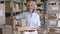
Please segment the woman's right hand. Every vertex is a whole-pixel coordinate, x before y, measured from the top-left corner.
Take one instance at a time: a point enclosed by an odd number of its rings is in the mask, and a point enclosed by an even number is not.
[[[29,27],[28,26],[26,31],[31,32],[36,31],[32,29],[34,28]]]

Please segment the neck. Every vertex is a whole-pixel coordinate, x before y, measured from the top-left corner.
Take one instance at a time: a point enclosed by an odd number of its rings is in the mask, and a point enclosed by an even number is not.
[[[30,10],[29,13],[32,13],[34,11]]]

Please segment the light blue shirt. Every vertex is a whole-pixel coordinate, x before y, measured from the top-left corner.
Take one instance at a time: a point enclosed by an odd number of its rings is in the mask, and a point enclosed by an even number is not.
[[[40,25],[40,20],[39,15],[35,12],[34,11],[31,15],[29,12],[25,12],[21,14],[20,14],[16,16],[15,15],[16,19],[21,19],[25,18],[27,23],[26,25],[29,27],[40,26],[41,24]]]

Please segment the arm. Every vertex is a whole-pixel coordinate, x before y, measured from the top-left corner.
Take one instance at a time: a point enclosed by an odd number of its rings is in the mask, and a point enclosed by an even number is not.
[[[13,30],[17,31],[16,30],[16,25],[15,27],[16,23],[16,19],[14,17],[13,20]]]
[[[20,19],[24,18],[24,14],[20,14],[18,15],[13,17],[13,29],[16,30],[17,20]]]
[[[22,14],[17,15],[16,14],[15,19],[21,19],[25,17],[25,14],[23,12]]]

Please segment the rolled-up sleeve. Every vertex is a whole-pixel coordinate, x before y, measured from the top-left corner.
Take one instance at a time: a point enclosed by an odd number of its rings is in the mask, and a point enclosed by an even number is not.
[[[15,16],[16,19],[20,19],[24,18],[24,13],[20,14]]]

